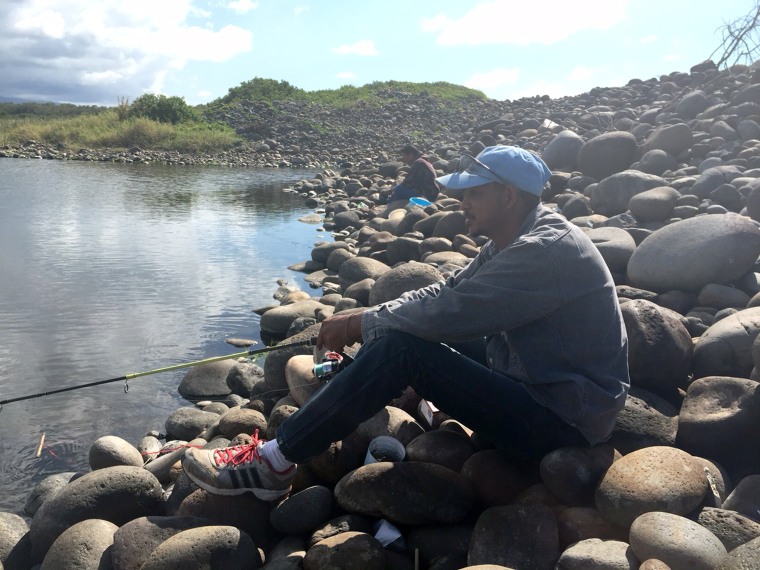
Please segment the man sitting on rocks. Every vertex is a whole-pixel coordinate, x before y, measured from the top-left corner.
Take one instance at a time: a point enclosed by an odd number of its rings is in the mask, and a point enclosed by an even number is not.
[[[394,187],[386,203],[402,200],[407,200],[413,197],[421,197],[434,201],[440,191],[436,183],[435,168],[425,159],[417,148],[411,145],[407,145],[401,149],[402,162],[411,168],[402,182]]]
[[[322,323],[316,347],[338,350],[362,340],[363,344],[355,359],[278,428],[276,440],[218,450],[187,449],[184,467],[190,478],[212,494],[238,494],[249,490],[268,501],[288,493],[297,463],[308,461],[354,431],[360,423],[372,417],[410,385],[419,395],[496,445],[521,458],[537,460],[551,450],[565,446],[589,446],[607,440],[628,392],[627,338],[612,278],[599,252],[582,230],[540,204],[540,196],[551,172],[536,155],[517,147],[497,146],[484,149],[476,158],[465,155],[460,160],[460,171],[438,179],[445,187],[465,191],[461,205],[471,234],[490,238],[470,264],[446,281],[411,292],[382,305],[347,314],[336,314]],[[455,348],[468,341],[480,343],[482,358]]]

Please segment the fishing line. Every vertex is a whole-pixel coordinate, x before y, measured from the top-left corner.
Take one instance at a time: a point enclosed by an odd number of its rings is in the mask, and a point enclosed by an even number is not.
[[[312,346],[316,340],[312,338],[307,340],[257,349],[251,349],[231,354],[208,358],[200,360],[172,365],[147,371],[132,373],[117,377],[58,389],[46,391],[4,400],[0,400],[0,413],[5,404],[38,398],[45,396],[121,381],[125,382],[124,391],[129,392],[128,380],[164,372],[176,370],[229,359],[243,357],[249,357],[273,351],[302,346]]]

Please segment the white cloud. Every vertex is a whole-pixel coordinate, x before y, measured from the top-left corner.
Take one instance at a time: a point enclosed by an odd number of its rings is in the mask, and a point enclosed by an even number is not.
[[[151,89],[155,92],[190,61],[224,62],[253,48],[253,36],[251,32],[235,25],[209,26],[204,11],[193,7],[190,0],[132,0],[127,3],[120,0],[99,0],[96,4],[79,0],[15,0],[0,18],[0,67],[2,71],[4,96],[82,103],[113,104],[119,95],[134,97]],[[253,6],[254,2],[244,2],[239,5]]]
[[[346,71],[348,72],[340,72],[335,75],[336,78],[343,79],[354,79],[357,77],[355,73]]]
[[[311,8],[308,6],[298,6],[294,8],[294,14],[295,16],[299,16],[303,13],[309,10]]]
[[[375,46],[373,40],[362,40],[351,45],[345,44],[336,48],[333,48],[332,52],[342,55],[348,55],[350,54],[364,56],[374,56],[379,55],[379,52]]]
[[[663,57],[663,61],[667,62],[671,62],[678,61],[682,59],[681,55],[677,54],[670,54]]]
[[[515,1],[494,0],[478,4],[463,16],[457,19],[441,14],[421,22],[422,31],[438,33],[437,43],[444,46],[499,44],[529,45],[534,44],[554,44],[584,30],[599,30],[608,29],[624,21],[627,16],[626,11],[630,0],[576,0],[572,2],[565,0],[535,0],[529,3],[520,3]]]
[[[640,38],[639,42],[642,44],[646,44],[655,42],[659,38],[655,35],[650,35]]]
[[[504,87],[514,84],[519,80],[520,74],[520,69],[514,68],[500,68],[487,72],[474,74],[463,83],[467,87],[483,91],[493,98],[504,98],[496,94],[505,93]]]
[[[569,80],[574,82],[579,81],[588,81],[596,74],[596,70],[582,65],[577,66],[569,73],[568,78]]]
[[[240,14],[244,14],[250,11],[257,9],[259,6],[259,2],[250,0],[234,0],[227,4],[228,8]]]

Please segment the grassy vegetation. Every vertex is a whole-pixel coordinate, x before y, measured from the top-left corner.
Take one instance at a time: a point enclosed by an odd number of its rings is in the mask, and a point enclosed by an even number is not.
[[[18,146],[32,139],[51,146],[60,145],[69,150],[84,148],[126,149],[135,146],[155,150],[174,150],[182,152],[220,152],[240,143],[242,139],[229,126],[220,124],[210,119],[226,109],[233,108],[243,101],[254,101],[271,107],[278,101],[304,102],[339,108],[376,106],[396,100],[427,96],[436,99],[442,106],[487,99],[482,92],[446,82],[420,83],[394,81],[376,82],[358,87],[347,85],[338,89],[306,91],[283,81],[256,78],[229,89],[228,94],[206,105],[189,107],[182,98],[148,94],[140,96],[130,105],[128,98],[120,98],[116,107],[83,106],[47,103],[0,103],[0,145]],[[251,133],[267,128],[266,121],[249,114],[246,119],[251,123]],[[315,123],[314,130],[321,131]]]
[[[176,150],[182,152],[216,152],[230,148],[241,140],[228,125],[203,122],[191,122],[172,125],[141,117],[120,120],[116,109],[109,109],[94,113],[62,118],[28,117],[23,118],[0,116],[0,145],[18,145],[32,139],[49,145],[61,145],[71,150],[82,148],[102,148],[125,149],[135,146],[151,149]]]

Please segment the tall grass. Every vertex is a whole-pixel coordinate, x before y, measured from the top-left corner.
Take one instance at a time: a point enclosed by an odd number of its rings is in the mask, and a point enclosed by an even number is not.
[[[32,140],[52,146],[58,145],[71,150],[83,148],[100,148],[127,149],[135,146],[153,150],[175,150],[181,152],[216,152],[229,149],[241,140],[229,126],[209,123],[187,123],[176,125],[161,123],[144,118],[120,120],[117,110],[113,109],[98,114],[77,116],[69,118],[41,119],[28,118],[22,119],[0,118],[0,144],[15,146]]]

